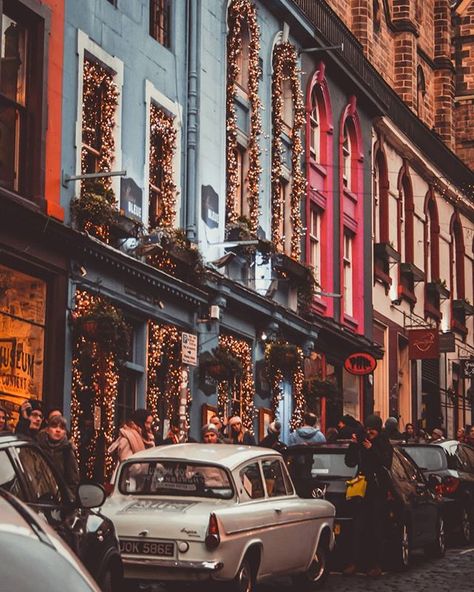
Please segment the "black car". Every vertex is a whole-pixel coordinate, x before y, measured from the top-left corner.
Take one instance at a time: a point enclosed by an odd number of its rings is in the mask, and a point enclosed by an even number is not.
[[[33,441],[8,434],[1,434],[0,439],[0,487],[17,497],[34,510],[44,516],[49,523],[77,554],[104,592],[121,589],[123,570],[116,533],[111,521],[92,509],[101,505],[105,500],[105,493],[101,486],[94,484],[81,484],[75,497],[71,494],[50,460]]]
[[[385,537],[384,546],[385,562],[395,569],[403,569],[408,567],[412,550],[421,548],[432,556],[444,556],[445,548],[444,527],[440,499],[416,465],[399,450],[395,449],[391,469],[388,473],[389,488],[384,528]],[[351,537],[354,501],[346,501],[346,481],[355,477],[355,469],[346,466],[344,458],[349,444],[325,444],[310,446],[298,446],[290,447],[283,453],[298,494],[302,497],[325,498],[336,506],[336,517],[334,527],[336,542],[333,563],[339,567],[347,563],[348,547],[351,543]]]
[[[427,477],[434,475],[440,477],[439,493],[443,496],[444,504],[444,513],[447,532],[462,544],[467,544],[474,540],[474,448],[466,444],[453,440],[447,440],[429,444],[409,444],[403,445],[403,449],[417,464]]]

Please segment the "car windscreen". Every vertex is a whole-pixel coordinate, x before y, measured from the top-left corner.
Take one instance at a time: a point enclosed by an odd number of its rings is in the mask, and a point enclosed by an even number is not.
[[[354,476],[355,469],[346,465],[344,460],[345,454],[335,453],[305,451],[287,455],[287,461],[290,473],[293,478],[323,477],[340,477],[349,478]]]
[[[222,468],[214,465],[193,463],[184,461],[180,462],[168,460],[149,460],[151,461],[131,462],[127,463],[123,466],[120,474],[119,491],[124,494],[155,495],[175,496],[179,497],[188,496],[222,499],[231,499],[234,494],[233,488],[227,472]]]
[[[414,447],[406,447],[405,451],[421,469],[425,470],[434,471],[442,470],[447,468],[447,462],[445,454],[442,450],[436,447],[423,446],[419,447],[412,446]]]

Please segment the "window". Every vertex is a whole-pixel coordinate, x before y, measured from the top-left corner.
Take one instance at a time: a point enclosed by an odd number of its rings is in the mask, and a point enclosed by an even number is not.
[[[455,213],[452,223],[452,240],[454,244],[452,246],[452,267],[454,279],[452,289],[453,287],[453,299],[463,299],[465,295],[464,258],[464,242],[462,226],[459,218]]]
[[[241,26],[241,50],[237,58],[237,64],[238,70],[236,78],[236,81],[240,88],[246,93],[248,93],[249,73],[249,57],[250,39],[250,35],[247,22],[244,21]]]
[[[343,246],[343,279],[344,283],[343,290],[343,295],[344,311],[346,315],[353,316],[353,277],[352,254],[352,249],[353,237],[348,233],[344,233]]]
[[[282,82],[282,98],[283,102],[282,117],[282,121],[287,135],[291,136],[291,132],[294,124],[294,118],[293,97],[290,77],[285,77]]]
[[[414,250],[413,246],[414,236],[414,208],[413,193],[410,178],[406,172],[403,172],[401,182],[402,215],[402,233],[403,237],[401,244],[403,249],[402,260],[406,262],[413,263],[414,261]]]
[[[292,228],[291,223],[291,189],[290,182],[287,178],[283,177],[280,180],[280,190],[282,209],[282,214],[280,222],[280,231],[283,243],[283,247],[284,253],[289,254],[291,251]]]
[[[0,488],[7,491],[24,501],[26,500],[19,480],[14,468],[6,451],[2,450],[0,452]]]
[[[62,497],[60,487],[50,467],[40,452],[33,448],[28,446],[25,446],[17,448],[19,460],[21,464],[25,478],[28,482],[32,495],[32,503],[44,504],[53,503],[58,504],[62,502]]]
[[[170,18],[171,0],[150,0],[150,35],[163,46],[170,47]]]
[[[343,145],[342,144],[343,171],[343,184],[346,189],[351,190],[351,143],[350,136],[346,125],[344,128]]]
[[[141,333],[138,325],[134,325],[132,321],[126,321],[129,328],[129,340],[130,345],[128,359],[121,364],[118,386],[118,391],[116,405],[115,424],[118,429],[125,421],[129,419],[131,412],[137,408],[137,394],[139,381],[141,380],[145,370],[141,364],[142,360],[138,359],[137,350],[137,339],[140,339]]]
[[[262,466],[265,483],[268,497],[275,497],[284,496],[288,494],[286,487],[281,464],[279,460],[269,461],[262,461]]]
[[[258,463],[252,463],[243,468],[239,473],[242,486],[244,491],[250,499],[255,499],[264,498],[264,491],[262,479]]]
[[[117,6],[117,0],[106,0],[115,7]]]
[[[381,28],[381,13],[380,4],[379,0],[373,0],[373,27],[374,33],[379,33]]]
[[[237,186],[236,191],[236,212],[238,216],[248,216],[247,186],[248,156],[246,148],[242,145],[238,143],[236,153]]]
[[[310,151],[311,155],[315,161],[320,162],[321,158],[320,150],[321,144],[321,136],[320,117],[317,93],[316,87],[313,91],[312,96],[310,118]]]
[[[41,99],[42,93],[41,68],[36,55],[40,50],[40,28],[34,20],[34,16],[19,3],[13,2],[1,2],[2,9],[0,17],[1,40],[0,45],[0,186],[26,194],[41,193],[38,182],[41,147]]]
[[[422,67],[418,65],[417,70],[417,112],[420,117],[423,115],[422,108],[424,104],[424,101],[426,93],[426,84],[424,72]]]
[[[311,204],[310,211],[309,237],[310,239],[310,264],[313,268],[313,274],[316,284],[317,285],[321,285],[321,246],[320,242],[321,232],[321,220],[322,214],[318,207],[314,204]]]

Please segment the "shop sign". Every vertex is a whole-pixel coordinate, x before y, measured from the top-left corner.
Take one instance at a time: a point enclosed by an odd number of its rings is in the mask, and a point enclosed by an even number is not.
[[[466,360],[462,360],[462,377],[470,379],[474,378],[474,359],[464,359]]]
[[[452,352],[456,352],[455,336],[454,332],[450,331],[449,332],[439,333],[439,349],[440,353]]]
[[[135,220],[141,222],[142,218],[142,191],[132,178],[121,178],[120,195],[120,202],[121,208],[125,214],[125,216]]]
[[[182,335],[182,363],[190,365],[197,366],[198,363],[197,358],[197,335],[192,334],[183,332]]]
[[[213,229],[218,227],[219,221],[219,197],[211,185],[207,185],[201,187],[201,215],[202,219],[209,228]]]
[[[418,359],[437,359],[439,356],[439,334],[437,329],[417,329],[408,331],[409,347],[409,358],[413,360]]]
[[[358,352],[352,354],[345,359],[344,366],[345,370],[351,374],[356,375],[366,375],[372,373],[375,369],[377,365],[377,362],[374,356],[366,352]]]

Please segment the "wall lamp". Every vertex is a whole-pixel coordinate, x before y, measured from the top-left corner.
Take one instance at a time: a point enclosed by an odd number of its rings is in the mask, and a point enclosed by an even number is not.
[[[279,331],[279,327],[278,323],[274,321],[270,321],[266,327],[266,328],[261,331],[259,337],[262,342],[268,342],[275,341]]]

